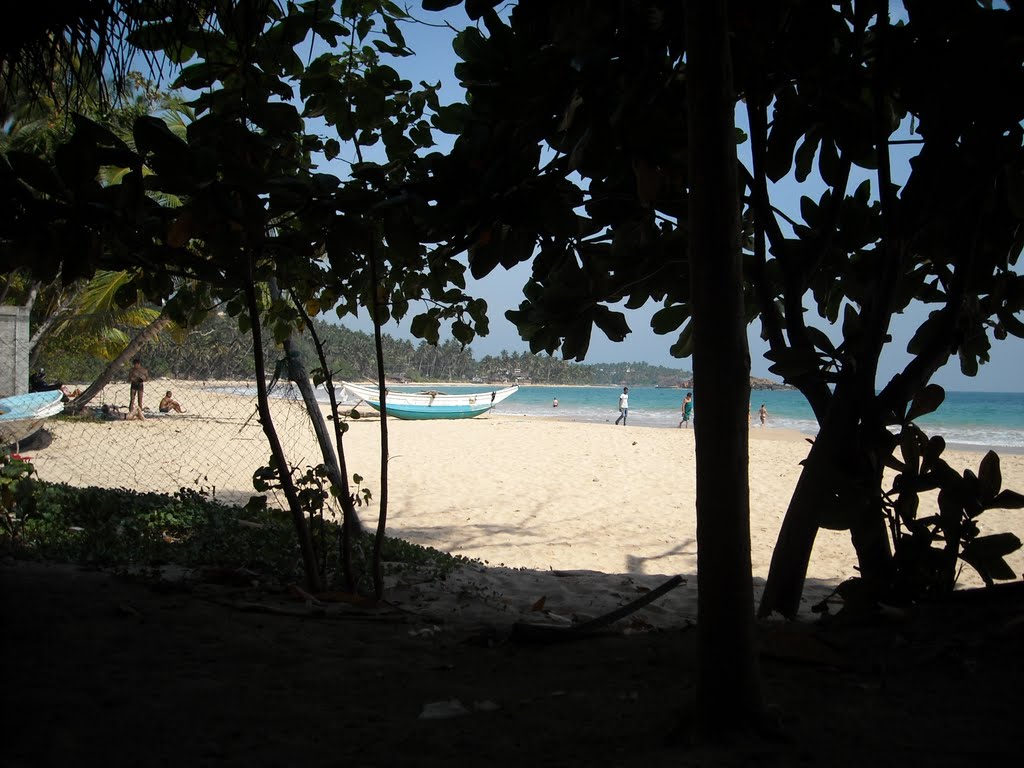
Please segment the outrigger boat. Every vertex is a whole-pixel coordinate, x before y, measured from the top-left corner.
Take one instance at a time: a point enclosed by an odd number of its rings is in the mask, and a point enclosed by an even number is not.
[[[0,448],[16,444],[30,437],[41,428],[46,419],[61,412],[63,408],[63,393],[59,390],[50,390],[0,398]]]
[[[412,392],[386,391],[386,409],[389,416],[410,420],[471,418],[489,411],[501,402],[519,390],[518,384],[506,388],[485,392],[458,394],[447,394],[434,391]],[[342,381],[341,389],[349,396],[368,405],[377,411],[381,410],[379,391],[376,387],[367,387]]]

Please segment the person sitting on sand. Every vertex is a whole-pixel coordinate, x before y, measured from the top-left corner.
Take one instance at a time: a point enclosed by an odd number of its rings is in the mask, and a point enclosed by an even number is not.
[[[172,393],[169,389],[161,400],[158,406],[160,413],[168,413],[173,410],[179,413],[185,413],[185,412],[177,401],[172,398]]]
[[[39,369],[36,373],[31,374],[29,378],[29,386],[30,392],[51,391],[61,390],[63,402],[68,402],[81,394],[81,390],[77,388],[72,389],[59,381],[55,382],[47,382],[45,379],[45,373],[43,369]]]

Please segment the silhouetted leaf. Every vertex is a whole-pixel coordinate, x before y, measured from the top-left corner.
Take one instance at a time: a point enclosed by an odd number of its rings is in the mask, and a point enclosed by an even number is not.
[[[54,173],[51,165],[35,155],[30,153],[17,151],[9,151],[6,156],[14,171],[21,181],[40,192],[56,198],[62,194],[62,184]]]
[[[422,0],[422,6],[424,10],[431,11],[440,11],[461,4],[462,0]]]
[[[681,331],[677,340],[670,348],[670,354],[677,358],[683,358],[691,356],[693,352],[692,320],[688,320]]]
[[[670,333],[680,328],[690,315],[690,310],[687,304],[677,304],[658,310],[652,317],[650,323],[652,330],[659,335]]]
[[[765,170],[769,179],[777,182],[789,173],[793,163],[794,150],[797,142],[803,134],[803,126],[795,110],[789,107],[797,98],[791,88],[778,94],[773,124],[768,136]]]
[[[788,380],[818,370],[821,364],[821,360],[813,350],[784,348],[777,350],[771,350],[763,356],[774,363],[768,370]]]
[[[623,313],[611,310],[604,306],[599,305],[594,308],[592,318],[594,323],[612,342],[620,342],[625,340],[630,330]]]
[[[833,343],[825,333],[816,327],[812,326],[807,326],[805,330],[809,341],[816,347],[827,354],[832,357],[838,357],[838,353]]]
[[[985,455],[980,464],[978,476],[982,503],[987,503],[996,497],[1001,488],[1002,481],[999,456],[995,452],[990,450]]]
[[[410,328],[411,333],[417,338],[421,338],[431,343],[436,344],[439,338],[440,323],[438,317],[434,314],[429,312],[415,316],[412,320]]]
[[[934,412],[943,402],[945,394],[943,388],[936,384],[930,384],[915,395],[907,414],[906,421],[913,421],[923,415]]]
[[[821,139],[820,132],[815,129],[811,129],[806,135],[796,152],[795,159],[795,165],[796,179],[800,182],[804,182],[810,174],[813,167],[813,161]]]
[[[1024,495],[1011,490],[1003,490],[996,495],[992,500],[985,505],[985,509],[1019,509],[1024,508]]]
[[[1011,580],[1016,578],[1016,574],[1003,558],[1021,548],[1021,541],[1017,536],[1011,533],[1002,533],[978,538],[966,543],[961,553],[961,559],[975,568],[986,584],[991,584],[995,580]]]

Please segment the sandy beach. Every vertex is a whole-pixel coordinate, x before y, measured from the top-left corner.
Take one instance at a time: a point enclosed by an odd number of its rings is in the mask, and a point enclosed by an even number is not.
[[[644,610],[644,620],[654,625],[678,623],[696,617],[695,466],[693,430],[628,427],[493,415],[458,421],[390,421],[388,533],[413,542],[482,561],[487,569],[469,569],[447,585],[453,595],[473,592],[489,610],[517,615],[543,597],[551,619],[577,620],[609,610],[678,574],[686,583]],[[42,480],[170,493],[182,488],[200,488],[227,502],[242,502],[253,494],[251,475],[270,455],[250,398],[223,393],[221,384],[154,380],[146,386],[146,421],[50,421],[48,444],[29,452]],[[765,578],[779,529],[810,444],[794,431],[753,428],[750,443],[751,551],[756,597]],[[806,612],[843,580],[856,575],[856,558],[847,533],[823,530],[818,535],[808,571],[803,607]],[[360,513],[366,527],[376,527],[380,489],[380,431],[377,417],[350,421],[344,443],[348,474],[360,474],[374,501]],[[300,403],[275,401],[273,414],[291,464],[301,467],[320,462],[315,442]],[[1018,511],[986,511],[978,520],[983,533],[1011,531],[1024,539],[1024,523]],[[1024,492],[1024,455],[1003,455],[1001,465],[1004,487]],[[945,456],[954,468],[977,470],[982,453],[948,451]],[[166,389],[187,409],[185,414],[155,415],[155,405]],[[127,404],[127,385],[114,384],[95,403]],[[415,585],[395,585],[397,599],[416,600]],[[1024,554],[1016,552],[1008,560],[1018,574],[1024,572]],[[971,569],[964,568],[963,585],[981,585]]]

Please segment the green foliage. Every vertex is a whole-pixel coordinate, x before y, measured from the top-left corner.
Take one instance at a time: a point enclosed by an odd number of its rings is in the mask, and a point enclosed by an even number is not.
[[[941,456],[946,444],[940,437],[929,438],[922,430],[907,420],[899,437],[902,460],[893,459],[892,464],[898,470],[886,506],[895,545],[895,584],[893,594],[911,600],[951,590],[955,584],[961,561],[972,567],[988,586],[999,580],[1013,580],[1018,577],[1003,557],[1021,548],[1021,541],[1011,533],[982,534],[977,521],[984,511],[991,509],[1024,509],[1024,495],[1002,487],[998,456],[990,451],[983,457],[977,474],[966,468],[962,474],[953,470]],[[938,490],[936,514],[920,516],[920,493]]]
[[[985,511],[993,509],[1024,509],[1024,495],[1002,487],[999,456],[990,450],[981,460],[977,474],[970,469],[957,473],[942,457],[946,444],[940,436],[928,437],[913,420],[934,411],[945,397],[941,386],[931,385],[921,392],[899,420],[900,432],[891,438],[899,453],[888,458],[887,465],[896,471],[891,488],[883,490],[883,507],[894,548],[892,567],[884,586],[858,576],[843,583],[835,590],[848,610],[874,609],[880,600],[892,604],[907,604],[948,594],[955,587],[963,565],[973,568],[986,585],[1019,577],[1003,558],[1022,547],[1020,539],[1010,532],[983,533],[978,520]],[[923,494],[928,494],[928,514],[921,514]],[[815,607],[819,611],[828,611],[830,597]]]
[[[1024,241],[1021,194],[1024,185],[1024,103],[1004,95],[1024,88],[1024,14],[1018,6],[964,1],[901,4],[905,19],[890,21],[888,5],[862,0],[835,4],[782,0],[729,4],[731,81],[718,84],[747,114],[740,168],[744,289],[749,320],[759,319],[773,372],[804,393],[822,428],[812,452],[836,466],[807,463],[843,477],[845,521],[881,527],[878,468],[894,449],[884,426],[909,406],[934,373],[955,356],[967,376],[988,361],[992,339],[1021,334],[1024,299],[1019,263]],[[534,257],[521,306],[508,314],[532,348],[582,360],[594,325],[616,339],[624,329],[594,307],[662,305],[653,322],[659,334],[678,333],[672,354],[692,352],[688,190],[702,181],[688,178],[688,71],[681,3],[599,4],[584,0],[521,0],[508,14],[482,13],[487,34],[468,31],[460,41],[457,74],[468,90],[464,129],[438,179],[452,190],[444,210],[478,241],[468,252],[475,277]],[[787,564],[808,561],[812,529],[830,498],[809,498],[823,488],[797,497],[786,522],[801,531],[780,537],[772,574],[787,571],[786,613],[796,611],[803,575]],[[911,340],[904,369],[887,382],[876,379],[893,318],[915,304],[934,310]],[[862,568],[879,568],[870,581],[882,582],[890,563],[861,550]],[[786,203],[795,190],[800,201],[797,211]],[[767,595],[778,593],[771,575]]]
[[[171,564],[194,569],[204,567],[243,568],[283,582],[302,581],[302,562],[289,516],[258,503],[241,508],[220,504],[201,491],[185,488],[172,496],[119,489],[75,488],[63,484],[33,483],[34,513],[24,518],[17,538],[5,540],[18,556],[111,567],[134,566],[154,567]],[[385,560],[390,569],[413,567],[442,575],[470,561],[396,539],[387,539],[384,546]],[[354,563],[362,587],[372,583],[370,559],[373,536],[359,540]],[[334,553],[328,549],[327,571],[337,577],[338,569]],[[326,530],[331,538],[340,535],[340,526],[328,521]]]
[[[7,549],[21,542],[23,529],[35,514],[37,506],[36,491],[38,482],[34,476],[35,470],[29,459],[16,454],[0,453],[0,517],[3,525],[2,540]]]

